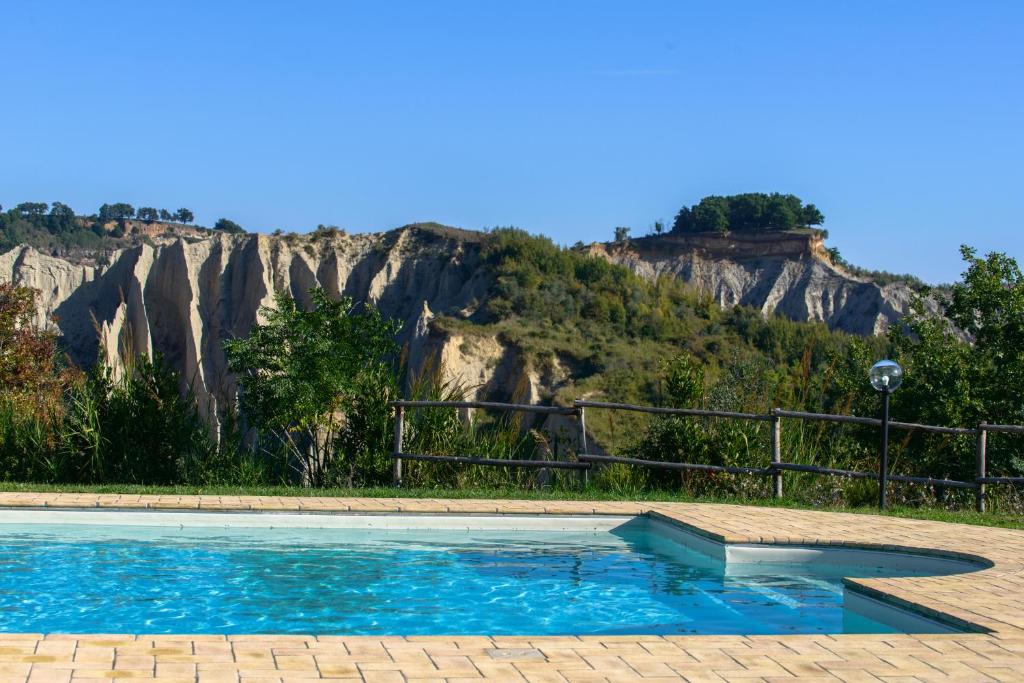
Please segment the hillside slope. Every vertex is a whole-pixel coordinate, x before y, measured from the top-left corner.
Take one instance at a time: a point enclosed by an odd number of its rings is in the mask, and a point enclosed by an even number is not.
[[[419,367],[427,357],[438,356],[480,394],[508,397],[514,393],[533,402],[554,394],[555,384],[574,372],[572,368],[533,370],[516,345],[500,334],[485,331],[481,311],[494,279],[480,255],[485,234],[426,225],[405,227],[384,233],[348,235],[331,231],[302,236],[228,235],[192,236],[113,251],[97,264],[74,262],[21,246],[0,255],[0,279],[40,290],[39,319],[56,325],[75,363],[90,366],[103,348],[113,364],[121,351],[159,352],[195,391],[201,409],[210,416],[234,390],[222,349],[223,340],[245,334],[277,289],[285,289],[302,302],[312,286],[374,304],[387,316],[402,320],[401,343],[406,345],[410,367]],[[807,237],[779,236],[750,240],[674,236],[638,239],[626,244],[594,244],[587,248],[589,255],[623,265],[648,279],[667,274],[685,280],[723,306],[740,304],[800,321],[822,321],[831,328],[858,334],[877,334],[905,312],[914,292],[903,283],[882,287],[855,277],[832,265],[820,244]],[[460,326],[431,324],[439,316]]]

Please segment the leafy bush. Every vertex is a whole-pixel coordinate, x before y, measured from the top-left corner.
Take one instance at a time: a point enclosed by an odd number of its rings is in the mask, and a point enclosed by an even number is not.
[[[232,234],[244,234],[245,230],[237,223],[227,218],[219,218],[212,229],[225,232]]]
[[[147,484],[172,484],[184,479],[183,473],[195,463],[206,461],[210,444],[207,428],[200,419],[191,393],[182,396],[176,375],[167,368],[159,357],[153,360],[142,357],[126,359],[127,364],[122,373],[101,365],[96,367],[83,382],[71,388],[60,448],[63,454],[61,479],[91,483],[116,482]]]
[[[344,465],[334,461],[339,443],[350,450],[345,452],[348,469],[347,483],[355,481],[354,461],[368,456],[367,448],[372,436],[352,432],[355,427],[345,429],[346,416],[369,421],[363,425],[379,431],[382,399],[395,394],[394,359],[398,349],[393,339],[399,328],[397,321],[385,320],[373,306],[355,307],[349,298],[333,301],[322,288],[310,290],[311,308],[302,310],[288,293],[277,292],[274,306],[262,309],[266,322],[256,324],[246,337],[226,342],[225,349],[230,369],[237,375],[241,388],[241,406],[248,419],[260,432],[280,442],[286,448],[301,479],[314,485],[328,484]],[[354,408],[363,408],[364,414],[356,417]]]

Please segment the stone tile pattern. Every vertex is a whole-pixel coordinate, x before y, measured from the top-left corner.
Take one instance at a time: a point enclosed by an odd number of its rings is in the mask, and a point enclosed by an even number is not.
[[[402,637],[175,635],[120,635],[0,634],[0,683],[66,683],[80,679],[135,678],[202,682],[287,683],[294,681],[529,681],[535,683],[589,681],[892,681],[1024,681],[1024,532],[1019,531],[860,515],[710,504],[293,497],[96,495],[92,494],[0,493],[0,507],[249,510],[327,512],[425,512],[531,514],[646,514],[672,521],[715,540],[732,543],[820,544],[894,549],[986,559],[992,567],[959,576],[856,580],[853,586],[924,613],[935,614],[982,632],[947,635],[682,636],[506,637],[466,636]]]

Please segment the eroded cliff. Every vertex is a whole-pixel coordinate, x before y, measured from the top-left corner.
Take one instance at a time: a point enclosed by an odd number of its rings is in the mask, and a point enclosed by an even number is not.
[[[215,415],[219,403],[234,394],[234,382],[226,368],[223,340],[246,334],[276,290],[284,289],[303,302],[312,286],[378,306],[385,315],[402,321],[401,340],[413,369],[436,357],[476,395],[540,401],[555,380],[530,368],[529,359],[498,338],[443,332],[430,324],[437,315],[470,319],[487,295],[491,279],[480,260],[481,233],[409,225],[386,233],[349,235],[336,232],[303,236],[232,235],[216,234],[204,239],[173,239],[108,253],[100,264],[85,264],[43,254],[24,246],[0,255],[0,279],[40,290],[39,321],[57,326],[75,363],[88,367],[103,353],[115,366],[122,352],[158,352],[191,385],[205,414]],[[903,283],[882,287],[852,276],[832,264],[820,243],[806,237],[748,240],[711,237],[668,237],[638,239],[624,245],[595,244],[587,248],[591,255],[622,264],[648,278],[666,274],[686,280],[724,305],[744,304],[799,320],[823,321],[832,327],[860,334],[878,334],[907,310],[914,292]]]
[[[757,308],[765,314],[778,314],[794,320],[824,322],[831,328],[862,335],[880,334],[908,311],[916,292],[906,284],[898,282],[883,286],[852,274],[832,263],[820,237],[815,234],[738,234],[725,236],[701,235],[647,237],[616,245],[594,244],[589,253],[626,266],[644,277],[653,278],[664,275],[681,278],[712,297],[722,306],[742,305]]]
[[[190,243],[183,240],[155,247],[144,244],[110,254],[106,265],[79,265],[22,247],[0,255],[0,278],[40,291],[39,321],[57,326],[74,362],[86,366],[94,363],[102,351],[115,366],[122,352],[162,353],[166,361],[191,385],[205,414],[214,415],[218,402],[235,391],[233,380],[226,368],[223,340],[246,334],[257,319],[261,306],[272,304],[273,291],[283,289],[305,302],[310,288],[321,285],[330,293],[373,303],[389,316],[402,320],[401,341],[419,349],[434,311],[459,315],[485,295],[487,281],[476,271],[473,259],[467,261],[463,242],[433,233],[410,228],[377,235],[333,235],[318,239],[258,235],[218,236]]]

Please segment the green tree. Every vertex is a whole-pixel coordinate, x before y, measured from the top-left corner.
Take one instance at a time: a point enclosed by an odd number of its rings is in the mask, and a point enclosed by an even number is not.
[[[175,212],[174,216],[174,220],[179,222],[188,224],[194,222],[194,215],[192,211],[186,208],[180,208]]]
[[[791,202],[787,201],[786,196],[776,194],[771,196],[765,209],[762,227],[769,229],[780,230],[788,230],[794,228],[797,224],[797,214],[793,209]]]
[[[983,420],[991,423],[1024,424],[1024,280],[1015,260],[1002,253],[991,253],[982,258],[966,246],[960,249],[968,267],[946,301],[939,297],[940,312],[924,296],[917,299],[910,314],[888,335],[888,349],[883,352],[904,365],[905,381],[893,397],[893,419],[946,426],[973,426]],[[970,480],[974,475],[973,441],[912,433],[896,445],[894,462],[907,473]],[[877,411],[877,397],[866,382],[868,368],[880,355],[868,353],[866,342],[856,342],[833,366],[833,380],[826,404],[827,410],[871,415]],[[989,461],[991,472],[1013,476],[1024,474],[1024,447],[1019,438],[995,434],[990,436]],[[864,446],[874,448],[877,434],[864,434]]]
[[[174,216],[168,210],[161,208],[159,211],[159,219],[162,221],[169,221],[173,220]]]
[[[246,337],[224,343],[229,367],[239,377],[241,407],[254,426],[284,444],[304,483],[322,485],[339,465],[334,461],[339,437],[355,400],[377,387],[379,395],[386,392],[382,387],[395,385],[392,366],[397,350],[394,337],[399,328],[398,322],[383,319],[376,309],[368,305],[354,306],[351,299],[332,300],[322,288],[310,290],[312,308],[303,311],[289,294],[280,291],[275,294],[275,307],[261,310],[266,322],[255,325]]]
[[[146,222],[153,222],[159,219],[160,215],[158,210],[153,207],[140,207],[137,212],[138,218]]]
[[[48,203],[36,202],[26,202],[16,205],[13,210],[16,214],[25,219],[33,222],[37,222],[46,214],[48,207]]]
[[[1024,425],[1024,278],[1016,261],[1004,253],[994,252],[981,259],[972,248],[963,245],[960,252],[968,266],[961,282],[954,285],[950,299],[944,309],[954,324],[974,338],[972,348],[977,361],[975,381],[986,390],[986,404],[990,412],[989,421],[1001,420]]]
[[[47,218],[47,226],[50,231],[55,234],[64,234],[73,232],[77,228],[74,210],[69,206],[60,202],[54,202],[51,206],[49,214]]]
[[[615,228],[614,233],[614,242],[622,244],[628,242],[629,238],[630,228],[628,227],[620,226]]]
[[[694,229],[699,232],[713,232],[724,233],[729,230],[728,213],[728,203],[725,197],[705,197],[692,211]]]
[[[813,204],[804,205],[801,199],[791,194],[744,193],[730,196],[708,196],[692,207],[683,207],[677,215],[672,230],[679,232],[742,232],[772,230],[787,230],[798,226],[821,225],[825,218]]]
[[[803,207],[801,215],[801,224],[807,226],[822,225],[824,222],[824,216],[818,208],[813,204],[808,204]]]
[[[238,224],[231,220],[224,218],[219,218],[213,228],[217,230],[233,234],[240,234],[246,231]]]
[[[113,221],[123,222],[125,220],[132,218],[135,214],[135,209],[129,203],[103,204],[100,208],[98,214],[98,220],[101,224]]]
[[[729,229],[737,231],[754,231],[764,226],[764,218],[768,197],[761,193],[747,193],[728,198],[728,213]]]

